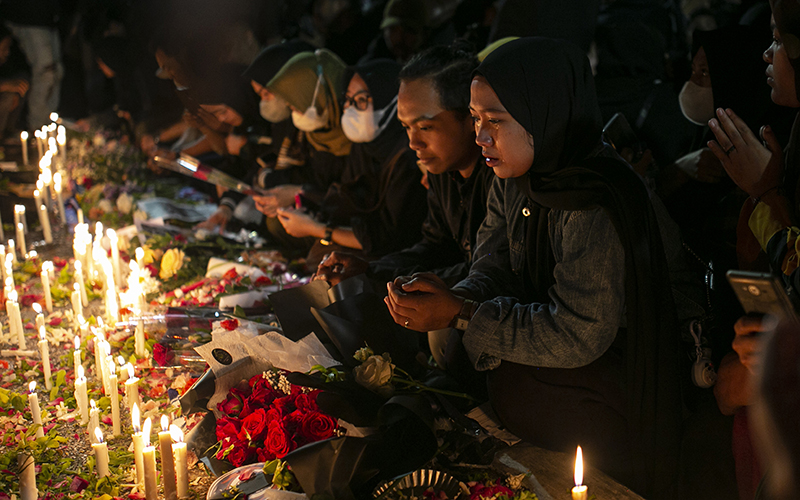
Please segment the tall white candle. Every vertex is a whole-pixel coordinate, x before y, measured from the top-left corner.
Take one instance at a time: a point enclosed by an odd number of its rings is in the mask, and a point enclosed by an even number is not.
[[[16,322],[13,313],[13,301],[7,298],[6,303],[6,309],[8,321],[8,326],[10,335],[12,341],[17,338],[16,326]]]
[[[44,293],[43,293],[45,301],[45,307],[48,313],[52,313],[53,309],[52,298],[50,286],[50,269],[54,264],[50,261],[45,261],[42,265],[42,270],[40,274]]]
[[[75,326],[77,326],[77,320],[78,316],[82,316],[83,312],[81,300],[81,296],[80,287],[78,283],[74,283],[73,287],[73,291],[71,297],[73,312],[74,322],[76,323]]]
[[[143,460],[144,480],[145,494],[146,500],[158,500],[158,490],[155,451],[155,447],[150,445],[151,422],[149,417],[145,422],[143,428],[144,445],[143,452]]]
[[[52,382],[50,361],[49,354],[49,344],[46,338],[46,333],[45,328],[43,325],[39,330],[39,340],[38,344],[42,360],[45,383],[46,390],[52,389]]]
[[[42,313],[42,307],[37,303],[33,303],[31,306],[36,313],[35,320],[35,325],[37,332],[40,328],[45,326],[44,316]]]
[[[73,354],[74,368],[74,372],[77,376],[79,368],[82,366],[81,353],[81,342],[80,338],[77,334],[74,338],[74,349]]]
[[[36,484],[35,463],[33,458],[31,455],[20,453],[18,456],[19,480],[20,496],[22,500],[38,500],[38,490]]]
[[[8,249],[7,258],[6,256],[7,261],[5,262],[8,262],[8,257],[10,254],[11,258],[12,259],[10,259],[12,263],[16,263],[17,261],[16,248],[16,244],[14,240],[10,238],[7,242]]]
[[[28,231],[27,225],[26,214],[26,209],[24,205],[15,205],[14,207],[15,225],[15,229],[17,224],[22,223],[23,227],[23,231],[26,235]]]
[[[87,386],[87,381],[84,375],[84,367],[79,365],[75,382],[75,395],[78,408],[81,415],[81,425],[86,425],[89,420],[89,406]]]
[[[42,226],[43,230],[43,236],[46,243],[50,244],[53,240],[48,211],[46,206],[43,204],[39,206],[39,212],[40,222]]]
[[[113,436],[117,436],[121,434],[120,409],[119,399],[118,380],[115,369],[113,358],[109,358],[109,368],[110,396],[111,404],[112,422]]]
[[[172,436],[169,430],[169,419],[166,415],[162,415],[161,420],[161,425],[162,431],[158,433],[160,449],[162,478],[162,485],[164,489],[164,495],[166,500],[173,500],[177,499],[177,494],[174,459],[172,452]]]
[[[136,472],[137,483],[141,489],[144,485],[143,453],[144,443],[144,437],[141,429],[140,420],[140,415],[138,405],[134,405],[131,413],[133,432],[132,439],[134,450],[134,460]]]
[[[28,131],[22,131],[20,135],[22,150],[23,159],[23,163],[25,166],[29,165],[28,150],[28,143],[27,145],[28,137]]]
[[[108,466],[109,466],[109,458],[107,446],[103,439],[102,431],[99,427],[95,427],[95,435],[98,442],[91,444],[95,454],[97,469],[97,474],[101,477],[107,476],[110,474]]]
[[[81,303],[83,307],[88,307],[88,296],[86,290],[84,278],[82,270],[82,264],[80,260],[74,260],[74,275],[75,283],[80,287],[76,288],[80,291]]]
[[[58,205],[59,212],[61,219],[62,224],[66,224],[65,210],[62,192],[63,188],[62,181],[62,177],[60,172],[54,173],[54,188],[55,188]]]
[[[34,135],[36,139],[37,149],[40,160],[40,162],[43,155],[43,148],[41,136],[41,131],[37,129],[34,133]]]
[[[119,251],[119,240],[115,230],[110,228],[106,232],[107,236],[108,236],[111,249],[111,261],[113,269],[115,284],[121,287],[122,283],[120,258]]]
[[[17,223],[17,229],[16,234],[17,240],[18,250],[20,254],[20,260],[24,260],[26,258],[27,248],[24,235],[24,227],[22,223]]]
[[[188,468],[187,445],[183,440],[183,433],[180,428],[173,424],[169,428],[174,442],[172,446],[173,457],[175,465],[176,480],[177,486],[177,494],[178,498],[186,498],[189,492],[188,487]]]
[[[26,349],[26,344],[24,334],[24,329],[21,318],[21,314],[18,301],[17,303],[17,293],[14,289],[9,295],[12,301],[12,312],[15,323],[18,344],[20,350]]]
[[[38,400],[38,396],[35,391],[36,389],[36,382],[32,380],[29,384],[29,393],[28,397],[33,423],[39,425],[36,431],[36,438],[44,437],[43,424],[40,407]]]
[[[94,431],[94,429],[99,427],[99,409],[96,405],[95,401],[92,399],[90,402],[89,419],[89,423],[87,429],[87,433],[89,434],[91,442],[95,442],[96,437]]]
[[[133,365],[129,363],[127,366],[128,375],[128,379],[125,383],[126,404],[131,412],[134,404],[141,405],[139,397],[138,383],[139,379],[134,376],[134,370]]]
[[[77,212],[77,217],[79,225],[80,224],[84,224],[84,216],[83,212],[81,208],[79,208]]]

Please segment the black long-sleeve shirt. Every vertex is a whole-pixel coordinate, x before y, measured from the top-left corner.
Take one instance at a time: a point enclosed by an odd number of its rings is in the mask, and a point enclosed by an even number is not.
[[[428,214],[422,228],[423,239],[412,247],[390,254],[370,263],[368,276],[377,280],[388,281],[399,275],[407,275],[423,271],[432,271],[451,285],[466,277],[471,263],[471,254],[476,242],[477,232],[485,216],[488,193],[495,174],[487,167],[481,157],[469,178],[464,179],[459,173],[429,174]]]

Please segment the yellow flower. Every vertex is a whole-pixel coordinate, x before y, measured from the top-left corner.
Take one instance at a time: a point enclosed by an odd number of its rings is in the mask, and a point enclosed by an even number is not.
[[[161,279],[167,279],[175,275],[182,266],[185,256],[184,252],[178,249],[173,248],[166,251],[162,257],[159,275]]]
[[[142,248],[144,252],[141,264],[145,266],[154,262],[157,257],[156,252],[148,246],[144,245]]]

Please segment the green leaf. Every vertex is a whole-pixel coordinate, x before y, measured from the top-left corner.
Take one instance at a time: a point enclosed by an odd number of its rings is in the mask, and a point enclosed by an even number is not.
[[[246,319],[247,317],[245,312],[243,308],[237,305],[237,307],[236,305],[232,314],[233,316]]]

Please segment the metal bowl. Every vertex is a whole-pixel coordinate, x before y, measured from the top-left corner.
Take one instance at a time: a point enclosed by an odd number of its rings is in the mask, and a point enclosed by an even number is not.
[[[395,498],[400,491],[406,496],[412,496],[421,497],[424,492],[430,488],[437,492],[442,491],[451,499],[457,498],[461,493],[460,482],[454,477],[444,472],[430,469],[421,469],[378,485],[373,492],[373,497],[377,498],[383,495],[382,498],[389,499]]]

